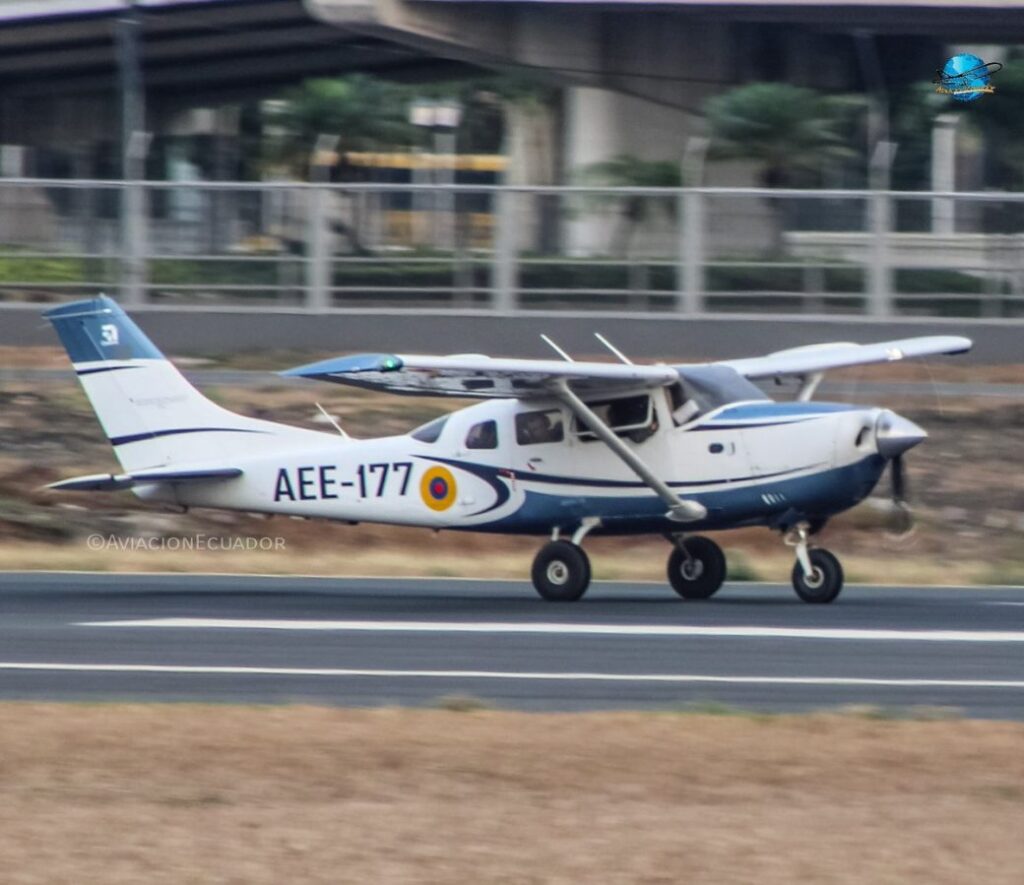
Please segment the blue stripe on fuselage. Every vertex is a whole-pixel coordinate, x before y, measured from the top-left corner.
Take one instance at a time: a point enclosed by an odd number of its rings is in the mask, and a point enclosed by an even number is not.
[[[727,407],[712,416],[711,421],[725,421],[819,417],[834,413],[861,410],[862,406],[839,403],[815,402],[756,402]]]
[[[602,533],[621,534],[714,530],[755,525],[773,525],[787,512],[797,512],[807,519],[831,516],[854,506],[870,493],[884,470],[885,462],[875,454],[853,464],[798,477],[778,478],[741,488],[727,488],[687,494],[687,499],[698,501],[708,509],[708,517],[698,522],[682,524],[666,520],[666,504],[655,496],[632,497],[580,495],[575,496],[526,491],[524,504],[513,514],[489,524],[464,527],[474,531],[537,534],[547,533],[553,526],[572,527],[588,515],[602,518]],[[764,495],[772,495],[775,503],[766,503]]]

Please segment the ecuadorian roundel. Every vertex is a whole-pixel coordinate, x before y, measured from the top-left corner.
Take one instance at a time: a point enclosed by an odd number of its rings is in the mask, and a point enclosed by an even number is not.
[[[421,497],[424,503],[431,509],[439,512],[449,509],[455,502],[457,491],[455,478],[449,470],[441,466],[434,466],[427,470],[422,476],[420,484]]]

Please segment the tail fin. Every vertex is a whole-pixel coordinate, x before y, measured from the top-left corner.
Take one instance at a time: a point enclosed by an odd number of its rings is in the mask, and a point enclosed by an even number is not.
[[[248,453],[268,447],[280,448],[284,437],[289,441],[316,433],[235,414],[213,403],[196,390],[112,299],[103,296],[62,305],[46,312],[69,355],[74,368],[121,465],[128,472],[175,465],[234,460],[240,448]]]

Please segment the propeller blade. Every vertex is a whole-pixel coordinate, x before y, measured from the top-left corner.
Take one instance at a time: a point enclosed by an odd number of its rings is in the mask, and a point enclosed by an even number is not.
[[[898,455],[892,459],[890,466],[890,474],[893,506],[893,532],[898,536],[906,536],[913,530],[915,522],[912,509],[908,506],[906,498],[907,488],[906,477],[902,455]]]
[[[892,459],[890,470],[891,470],[891,483],[893,500],[897,502],[906,502],[906,480],[904,468],[903,458],[902,454]]]

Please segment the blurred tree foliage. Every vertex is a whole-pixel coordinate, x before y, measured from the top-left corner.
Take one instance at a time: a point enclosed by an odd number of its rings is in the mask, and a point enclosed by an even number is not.
[[[424,135],[408,121],[408,87],[363,74],[353,74],[339,79],[311,79],[285,93],[279,101],[263,103],[264,134],[267,139],[267,160],[306,178],[312,150],[320,133],[339,137],[338,152],[405,149],[421,141]]]
[[[542,105],[554,101],[557,91],[530,78],[505,75],[487,75],[456,81],[417,85],[398,83],[363,74],[352,74],[341,78],[309,80],[281,95],[280,100],[262,105],[263,164],[286,168],[303,178],[307,176],[311,152],[320,133],[339,137],[338,151],[403,151],[416,146],[429,147],[431,132],[408,122],[410,104],[421,98],[458,102],[464,110],[458,132],[459,153],[499,153],[502,149],[508,107]]]
[[[595,163],[586,167],[580,175],[581,183],[613,187],[649,188],[656,187],[679,187],[682,183],[681,163],[659,160],[645,160],[629,154],[620,154],[608,160]],[[610,249],[613,254],[629,256],[637,229],[660,212],[671,218],[675,218],[677,205],[675,197],[657,197],[638,195],[602,197],[601,201],[613,201],[618,207],[618,222],[612,233]]]
[[[892,95],[890,102],[890,138],[897,146],[891,173],[892,188],[899,190],[929,189],[931,185],[932,131],[936,116],[949,110],[949,99],[936,93],[934,86],[928,83],[920,82],[908,86]]]
[[[854,165],[863,170],[865,154],[863,140],[858,131],[866,103],[862,96],[840,96],[826,95],[807,88],[779,82],[761,82],[742,86],[709,99],[704,108],[711,140],[709,157],[713,159],[739,159],[759,163],[759,183],[766,188],[820,186],[828,180],[842,179],[844,168]],[[783,234],[787,226],[786,215],[794,210],[793,201],[770,198],[767,202],[773,217],[770,253],[781,256],[785,247]]]
[[[991,80],[996,92],[975,102],[961,104],[953,108],[968,117],[984,137],[986,166],[985,178],[988,185],[1009,190],[1021,190],[1024,186],[1024,53],[1017,49],[1009,55],[1005,65]]]
[[[862,97],[824,95],[813,90],[785,83],[763,82],[742,86],[707,100],[705,111],[711,143],[711,158],[752,160],[761,164],[760,181],[764,187],[806,186],[819,183],[829,164],[845,164],[863,158],[863,150],[850,144],[854,120],[862,114],[864,101]]]

